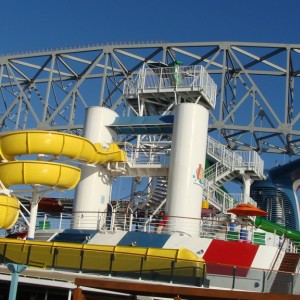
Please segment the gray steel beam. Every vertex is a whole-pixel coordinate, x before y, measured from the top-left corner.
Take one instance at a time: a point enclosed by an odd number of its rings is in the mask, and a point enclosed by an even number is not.
[[[2,132],[12,130],[31,128],[52,129],[81,133],[84,120],[84,109],[89,106],[98,105],[109,107],[121,114],[128,115],[128,110],[132,115],[136,114],[133,103],[127,103],[122,96],[123,83],[126,79],[134,76],[144,62],[161,62],[168,64],[178,59],[184,65],[203,65],[218,85],[217,108],[211,112],[209,128],[211,135],[220,131],[223,140],[233,149],[252,149],[262,152],[287,154],[291,156],[300,154],[300,106],[297,98],[300,94],[300,83],[298,79],[300,75],[300,45],[294,44],[227,42],[159,43],[100,45],[69,49],[58,49],[0,56],[0,124]],[[165,107],[163,99],[157,99],[160,104],[155,109],[151,103],[145,103],[145,112],[153,114],[168,114],[172,103]]]

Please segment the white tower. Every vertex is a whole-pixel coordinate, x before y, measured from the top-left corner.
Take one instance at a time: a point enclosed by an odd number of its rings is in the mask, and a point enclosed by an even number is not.
[[[99,229],[99,224],[102,213],[106,211],[107,205],[110,201],[112,180],[108,173],[107,169],[100,165],[82,165],[81,170],[81,179],[77,187],[73,207],[72,217],[73,215],[72,226],[73,229]],[[118,115],[117,113],[109,109],[102,107],[91,107],[87,109],[84,130],[84,137],[91,141],[93,143],[99,143],[104,146],[108,146],[113,140],[113,131],[107,128],[106,126],[112,124]]]
[[[166,210],[167,210],[169,226],[168,227],[170,232],[186,233],[190,235],[199,235],[202,198],[203,190],[203,183],[206,155],[208,120],[209,113],[208,109],[200,105],[192,103],[185,103],[177,105],[174,114],[175,115],[172,142],[171,160],[170,164],[168,181],[167,204]]]
[[[170,109],[174,107],[175,117],[172,141],[171,160],[169,172],[166,211],[168,218],[167,231],[192,235],[200,235],[200,222],[202,202],[204,169],[205,168],[207,137],[209,110],[215,107],[217,86],[207,72],[201,65],[189,66],[182,66],[176,60],[172,65],[160,67],[162,63],[145,65],[139,73],[137,80],[128,80],[125,85],[124,92],[126,100],[134,106],[138,103],[139,112],[141,116],[145,107],[146,112],[161,114],[165,108],[164,114],[168,114]]]

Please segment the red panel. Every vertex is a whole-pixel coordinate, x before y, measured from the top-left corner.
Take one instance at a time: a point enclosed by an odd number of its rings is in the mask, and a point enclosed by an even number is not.
[[[63,205],[61,205],[59,201],[55,198],[43,198],[39,201],[38,208],[39,210],[45,212],[62,212],[63,210]]]
[[[212,240],[212,241],[205,254],[203,257],[207,264],[207,272],[212,274],[229,275],[233,275],[233,267],[236,266],[236,276],[247,276],[248,270],[252,263],[257,252],[259,246],[243,242],[235,241]]]

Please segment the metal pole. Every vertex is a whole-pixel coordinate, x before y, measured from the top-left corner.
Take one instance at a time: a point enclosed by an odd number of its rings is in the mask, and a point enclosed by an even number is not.
[[[19,274],[27,268],[27,267],[28,266],[16,264],[11,263],[7,264],[7,268],[12,272],[12,277],[10,286],[9,299],[10,300],[15,300],[16,298],[17,290],[18,286],[18,282]]]
[[[233,279],[232,284],[232,291],[235,287],[235,283],[236,275],[236,267],[234,266],[232,270]]]
[[[39,198],[38,188],[35,186],[34,185],[32,192],[32,199],[30,203],[31,207],[30,208],[30,223],[28,231],[28,235],[27,239],[34,239],[36,224],[37,220],[38,204],[40,199]]]
[[[262,287],[262,291],[260,292],[264,293],[265,291],[265,285],[266,275],[264,270],[263,272],[263,278]]]

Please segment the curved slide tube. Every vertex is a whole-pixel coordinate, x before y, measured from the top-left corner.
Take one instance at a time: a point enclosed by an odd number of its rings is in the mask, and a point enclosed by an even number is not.
[[[84,138],[69,134],[59,132],[49,131],[30,130],[28,131],[17,131],[6,134],[0,137],[0,153],[2,158],[9,161],[14,160],[15,156],[27,154],[50,154],[56,156],[66,156],[72,159],[78,159],[88,163],[95,163],[102,164],[108,162],[126,162],[126,155],[124,151],[119,148],[117,144],[111,143],[108,149],[103,148],[100,144],[94,144]]]
[[[300,232],[283,226],[272,222],[265,219],[261,217],[256,217],[255,220],[255,226],[258,227],[263,230],[268,232],[275,233],[280,236],[282,236],[283,235],[292,240],[299,241],[300,241]]]
[[[12,227],[14,225],[18,218],[19,214],[19,200],[16,198],[4,195],[0,195],[0,228],[3,229],[8,229]]]
[[[63,189],[73,189],[77,184],[80,178],[80,169],[72,166],[50,162],[34,161],[14,161],[0,164],[0,178],[3,184],[7,187],[14,185],[25,184],[37,184],[60,188]]]

